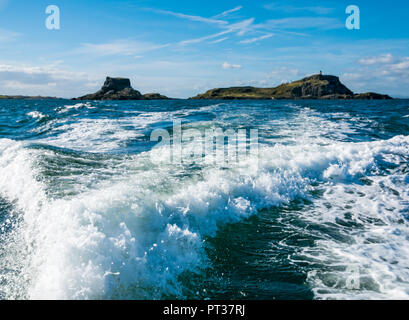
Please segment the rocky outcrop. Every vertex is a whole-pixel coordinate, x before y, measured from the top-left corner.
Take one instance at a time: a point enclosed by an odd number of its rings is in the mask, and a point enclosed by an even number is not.
[[[101,91],[106,92],[108,92],[112,91],[119,92],[125,89],[132,88],[131,85],[130,79],[124,78],[115,78],[107,77],[105,82],[101,89]]]
[[[340,82],[339,78],[335,76],[318,74],[287,84],[282,84],[275,89],[274,96],[277,99],[315,99],[324,98],[328,96],[352,96],[353,92]]]
[[[367,100],[392,100],[393,98],[388,95],[384,95],[376,93],[370,92],[367,93],[357,94],[354,95],[354,99]]]
[[[317,74],[294,82],[283,84],[277,87],[271,88],[242,87],[220,88],[210,90],[203,94],[200,94],[190,99],[278,99],[370,99],[382,99],[387,96],[372,93],[356,95],[341,82],[337,76]]]
[[[101,89],[95,93],[86,95],[78,98],[74,98],[73,100],[141,100],[170,99],[165,96],[158,94],[149,94],[143,95],[138,91],[132,88],[130,80],[126,78],[115,78],[107,77],[105,82]]]
[[[158,93],[148,93],[143,95],[144,100],[164,100],[171,99],[167,97]]]

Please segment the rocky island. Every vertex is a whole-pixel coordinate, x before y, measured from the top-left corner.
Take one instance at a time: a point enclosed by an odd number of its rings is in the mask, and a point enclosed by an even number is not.
[[[132,88],[131,84],[130,79],[124,78],[115,78],[107,77],[104,84],[100,90],[95,93],[86,95],[81,97],[72,99],[73,100],[164,100],[171,99],[165,96],[156,93],[148,93],[143,95],[138,91]]]
[[[189,99],[219,99],[223,100],[238,99],[345,99],[364,99],[366,100],[393,99],[387,95],[373,93],[355,94],[343,84],[342,84],[337,76],[316,74],[294,82],[283,84],[273,88],[260,88],[248,86],[242,87],[219,88],[210,90],[203,94],[200,94]]]
[[[392,99],[390,96],[373,92],[363,93],[354,93],[342,83],[337,76],[329,75],[317,74],[289,83],[285,83],[276,87],[268,88],[261,88],[249,86],[212,89],[189,99],[217,100],[258,99],[264,100],[277,99],[306,99],[361,100],[387,100]],[[170,100],[172,99],[158,93],[150,93],[142,94],[137,90],[133,89],[129,78],[117,78],[107,77],[101,89],[97,92],[72,99],[73,100]],[[38,100],[62,99],[56,97],[26,96],[0,95],[0,99]]]

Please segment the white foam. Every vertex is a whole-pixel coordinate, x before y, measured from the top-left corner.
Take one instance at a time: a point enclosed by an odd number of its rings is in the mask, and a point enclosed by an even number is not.
[[[285,148],[281,153],[293,155],[286,157],[290,166],[298,168],[303,177],[310,176],[324,183],[325,194],[314,202],[313,209],[305,211],[300,219],[316,225],[336,224],[338,233],[350,242],[341,241],[335,237],[317,241],[314,247],[304,249],[293,258],[293,262],[302,261],[316,267],[308,275],[308,281],[318,299],[409,299],[409,293],[409,251],[408,246],[409,226],[407,215],[409,204],[409,193],[407,187],[407,161],[409,154],[409,137],[398,136],[390,140],[365,143],[338,143],[323,147],[309,145],[304,150],[298,146]],[[355,276],[348,270],[352,265],[358,270],[359,288],[348,286],[348,280]],[[388,176],[383,175],[381,166],[386,164],[396,167]],[[342,227],[339,222],[360,224],[362,226],[354,228]],[[370,183],[364,184],[359,180],[363,178],[370,178]],[[346,217],[347,212],[351,217]]]
[[[68,119],[53,120],[33,130],[35,132],[43,132],[48,131],[48,137],[37,140],[37,142],[74,150],[98,153],[112,151],[125,146],[128,141],[145,136],[145,129],[150,125],[162,121],[171,121],[172,114],[167,112],[158,112],[154,113],[142,113],[137,116],[120,119],[103,119],[81,118],[73,122]],[[86,104],[79,104],[75,107],[89,106]]]
[[[17,175],[10,181],[1,185],[1,193],[12,201],[17,198],[16,203],[24,213],[24,228],[20,230],[28,243],[35,243],[30,259],[19,260],[23,263],[30,260],[25,276],[31,280],[26,295],[30,298],[58,298],[63,299],[115,297],[159,298],[168,295],[183,297],[183,288],[177,277],[184,271],[204,267],[203,236],[214,235],[219,225],[238,221],[255,213],[257,208],[290,200],[294,195],[281,194],[285,185],[290,186],[299,183],[291,178],[286,182],[287,177],[254,171],[251,175],[244,178],[233,172],[227,175],[221,170],[209,170],[205,179],[199,182],[192,180],[173,182],[170,178],[170,172],[174,170],[173,165],[164,168],[155,167],[137,173],[119,182],[109,183],[94,191],[90,191],[71,199],[53,201],[45,197],[43,190],[33,177],[34,171],[24,172],[24,179]],[[22,160],[13,163],[16,168],[24,164],[28,169],[33,163],[27,159],[27,150],[19,145],[3,149],[2,158],[8,155],[11,148]],[[134,161],[149,163],[150,156],[144,153]]]
[[[28,112],[26,115],[31,117],[35,119],[41,119],[47,116],[42,113],[38,111],[30,111],[32,112]]]
[[[134,139],[143,135],[137,131],[124,128],[126,124],[120,122],[120,120],[102,119],[81,119],[74,123],[65,124],[58,126],[52,125],[53,128],[49,137],[37,141],[44,143],[64,148],[68,148],[73,150],[93,152],[104,152],[114,150],[124,146],[128,140]]]
[[[72,105],[66,105],[61,108],[60,107],[54,110],[57,111],[59,112],[57,113],[64,113],[68,112],[73,109],[76,110],[84,108],[91,109],[95,109],[96,107],[91,105],[90,101],[85,103],[79,103]]]
[[[25,149],[23,143],[13,141],[6,139],[0,139],[0,196],[10,200],[14,207],[14,211],[10,212],[5,224],[1,226],[0,239],[1,244],[0,251],[2,258],[0,261],[0,295],[4,295],[7,298],[20,298],[27,297],[26,294],[30,281],[33,277],[31,266],[31,260],[33,252],[29,251],[36,245],[32,242],[37,236],[41,236],[38,230],[35,230],[36,224],[35,220],[38,213],[41,209],[41,205],[45,198],[42,184],[34,178],[38,170],[32,164],[33,157],[35,157],[36,152]],[[26,232],[22,230],[26,227],[14,221],[18,221],[17,216],[23,214],[25,222],[31,228]],[[13,227],[12,232],[4,233],[5,227]]]
[[[315,246],[292,258],[323,265],[332,270],[327,275],[319,267],[309,274],[308,280],[317,298],[380,297],[408,297],[409,265],[407,240],[409,231],[407,222],[400,220],[408,205],[407,177],[399,169],[409,155],[409,137],[399,136],[387,141],[356,143],[337,142],[326,139],[314,140],[315,134],[312,129],[306,139],[295,145],[279,144],[272,146],[261,146],[260,159],[251,158],[242,163],[221,168],[203,163],[200,175],[187,175],[183,167],[168,165],[155,166],[149,162],[151,154],[144,153],[126,159],[124,174],[118,173],[115,179],[103,181],[72,197],[53,200],[46,194],[37,165],[41,151],[28,149],[23,144],[9,140],[0,140],[0,195],[10,200],[23,215],[25,221],[16,231],[19,235],[19,248],[23,245],[28,250],[12,251],[14,240],[10,241],[7,261],[21,270],[19,277],[9,276],[0,288],[8,298],[55,299],[140,298],[184,297],[184,287],[179,277],[185,271],[197,271],[206,266],[207,259],[204,250],[204,237],[214,235],[222,224],[238,222],[256,213],[261,209],[277,206],[302,198],[309,198],[313,182],[317,182],[326,190],[321,199],[314,199],[314,210],[304,212],[302,218],[313,223],[335,223],[337,218],[343,218],[347,201],[355,201],[350,209],[353,219],[361,222],[376,218],[382,221],[383,225],[368,223],[368,228],[345,234],[351,239],[351,245],[331,239],[317,241]],[[58,139],[66,146],[71,143],[86,149],[91,145],[100,150],[105,150],[96,139],[107,134],[107,130],[118,130],[118,122],[85,120],[79,125],[68,125]],[[360,266],[365,290],[349,290],[345,284],[347,273],[333,271],[338,267],[344,268],[351,264]],[[381,174],[381,165],[397,165],[397,171],[386,177]],[[104,137],[109,149],[116,147],[118,142],[131,138],[126,133],[124,137],[116,136],[112,145]],[[365,185],[359,182],[364,176],[372,179],[372,185]],[[164,149],[153,149],[152,153],[163,154]],[[330,280],[335,278],[339,285],[333,286]],[[372,245],[366,242],[376,238],[377,242]],[[326,202],[332,203],[332,209],[328,209]]]

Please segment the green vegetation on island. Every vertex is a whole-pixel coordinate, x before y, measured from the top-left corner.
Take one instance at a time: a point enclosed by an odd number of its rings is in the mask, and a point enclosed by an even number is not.
[[[244,87],[216,88],[191,98],[192,99],[219,99],[223,100],[240,99],[364,99],[368,100],[373,99],[392,99],[390,96],[373,93],[355,94],[343,84],[342,84],[337,76],[317,74],[306,78],[289,83],[283,84],[273,88],[260,88],[248,86]]]
[[[338,77],[329,75],[316,74],[294,82],[282,84],[276,87],[268,88],[260,88],[249,86],[222,88],[212,89],[189,99],[223,100],[250,99],[292,99],[305,99],[350,100],[354,99],[369,100],[387,100],[392,99],[390,96],[372,92],[355,94],[340,81]],[[115,78],[107,77],[105,83],[99,91],[76,98],[71,100],[167,100],[172,99],[158,93],[151,93],[141,94],[139,91],[132,88],[130,80],[126,78]],[[0,99],[40,100],[61,99],[54,97],[7,95],[0,95]]]

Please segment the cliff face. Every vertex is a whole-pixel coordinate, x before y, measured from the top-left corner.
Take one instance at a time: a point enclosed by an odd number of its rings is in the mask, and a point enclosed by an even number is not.
[[[392,99],[388,96],[371,93],[355,95],[353,92],[340,82],[339,78],[335,76],[317,74],[291,83],[281,85],[277,87],[271,88],[240,87],[220,88],[210,90],[190,99],[382,99]]]
[[[335,76],[325,75],[313,75],[313,76],[305,78],[301,80],[293,82],[289,84],[284,84],[276,88],[274,97],[278,99],[310,99],[324,98],[328,96],[336,95],[345,96],[352,96],[353,92],[340,82],[339,78]]]
[[[130,80],[126,78],[115,78],[107,77],[105,82],[101,89],[101,91],[108,92],[112,90],[118,92],[128,88],[132,88]]]
[[[115,78],[107,77],[105,82],[101,89],[95,93],[86,95],[78,98],[74,98],[73,100],[145,100],[166,99],[170,99],[166,97],[159,94],[149,94],[143,95],[138,91],[132,88],[130,80],[126,78]]]

